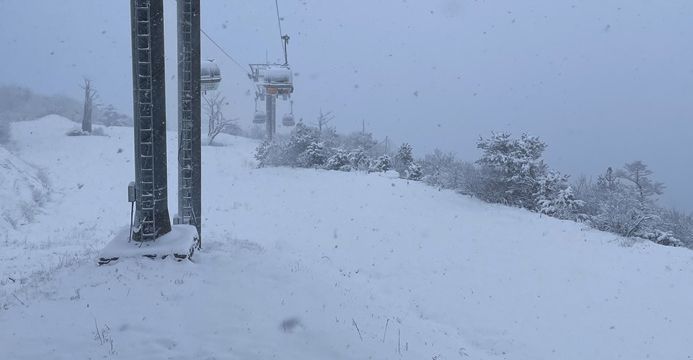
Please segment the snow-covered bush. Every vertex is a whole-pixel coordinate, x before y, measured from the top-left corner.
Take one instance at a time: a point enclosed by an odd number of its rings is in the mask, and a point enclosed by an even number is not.
[[[370,163],[369,172],[384,172],[388,171],[392,169],[392,162],[389,156],[387,155],[382,155]]]
[[[345,151],[341,149],[337,149],[332,156],[329,157],[324,166],[324,168],[328,170],[351,171],[352,169],[351,162],[349,158],[349,154]]]
[[[275,166],[281,166],[286,165],[285,155],[284,148],[283,144],[277,141],[265,141],[260,144],[256,150],[255,158],[258,162],[258,167]]]
[[[345,136],[339,135],[332,127],[324,127],[322,131],[317,128],[308,126],[303,123],[299,122],[286,140],[276,140],[272,143],[264,142],[257,148],[255,156],[261,166],[293,166],[307,168],[322,168],[330,170],[350,171],[354,170],[367,171],[385,171],[391,168],[390,158],[384,155],[383,151],[369,133],[358,132]],[[420,178],[420,171],[417,166],[413,166],[408,170],[414,180]],[[375,160],[371,154],[378,154],[379,158]]]
[[[657,229],[649,231],[643,231],[635,234],[635,236],[648,240],[661,245],[678,247],[684,245],[682,241],[674,236],[674,234],[670,232],[664,231]]]
[[[356,170],[363,171],[369,171],[371,159],[363,148],[358,148],[349,152],[348,157],[351,167]]]

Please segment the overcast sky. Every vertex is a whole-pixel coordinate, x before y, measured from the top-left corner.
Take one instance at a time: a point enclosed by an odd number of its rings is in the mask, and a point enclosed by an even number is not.
[[[291,37],[288,57],[296,73],[295,114],[312,123],[321,108],[335,113],[334,125],[342,132],[360,129],[362,121],[377,137],[412,142],[419,155],[437,148],[455,152],[465,160],[478,158],[474,140],[495,130],[540,135],[549,145],[546,156],[550,165],[575,176],[581,174],[596,175],[609,166],[619,166],[628,161],[643,159],[668,186],[663,202],[689,211],[693,210],[693,56],[693,1],[687,0],[507,0],[485,1],[457,0],[280,0],[284,29]],[[124,112],[131,113],[131,84],[129,0],[0,0],[0,42],[3,54],[0,69],[0,83],[28,86],[40,92],[65,94],[79,98],[81,77],[92,77],[104,103],[111,103]],[[203,28],[242,64],[280,59],[281,51],[273,0],[203,0]],[[249,127],[253,109],[252,85],[242,71],[203,38],[203,57],[217,59],[225,77],[221,89],[230,101],[229,112]],[[167,76],[175,80],[175,1],[167,0]],[[168,82],[169,122],[176,123],[175,81]]]

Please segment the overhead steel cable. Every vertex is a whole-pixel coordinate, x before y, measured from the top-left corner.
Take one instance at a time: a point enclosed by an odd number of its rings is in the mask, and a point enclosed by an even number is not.
[[[245,73],[248,75],[250,75],[244,66],[230,55],[224,48],[220,45],[208,34],[202,29],[201,28],[201,33],[211,42],[227,57]]]
[[[280,39],[284,34],[282,30],[281,23],[281,19],[278,4],[278,0],[275,0],[275,5],[277,18],[279,31],[280,35]]]

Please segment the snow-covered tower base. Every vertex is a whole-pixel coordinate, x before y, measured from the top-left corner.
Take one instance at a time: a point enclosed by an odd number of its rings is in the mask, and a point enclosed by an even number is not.
[[[129,228],[123,229],[100,253],[98,259],[98,264],[103,265],[112,263],[122,259],[133,258],[166,259],[174,259],[180,261],[190,259],[194,253],[198,243],[198,236],[196,226],[188,225],[173,225],[171,231],[157,239],[157,241],[145,242],[139,242],[131,241]]]

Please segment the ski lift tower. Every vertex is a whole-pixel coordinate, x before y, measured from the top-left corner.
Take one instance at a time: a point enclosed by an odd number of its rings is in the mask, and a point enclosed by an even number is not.
[[[218,67],[214,64],[205,64],[205,78],[202,80],[201,55],[200,0],[177,0],[178,58],[178,207],[178,214],[174,219],[174,223],[194,225],[201,240],[201,93],[203,80],[209,82],[217,78],[211,75],[219,75]],[[212,65],[217,71],[212,71]]]
[[[293,80],[293,74],[288,63],[287,50],[287,45],[290,38],[287,34],[282,37],[285,59],[284,64],[249,64],[251,70],[249,77],[255,82],[257,90],[257,96],[266,103],[266,127],[267,137],[270,141],[276,133],[276,103],[277,97],[281,96],[283,100],[287,100],[294,91]]]
[[[135,180],[128,186],[128,199],[134,211],[128,232],[117,235],[100,253],[99,264],[107,264],[122,257],[144,256],[151,258],[165,258],[170,256],[180,260],[189,258],[200,244],[200,231],[199,213],[201,196],[200,175],[200,132],[201,82],[199,9],[200,0],[178,0],[179,74],[179,209],[182,224],[171,225],[168,206],[167,187],[167,165],[164,30],[164,11],[163,0],[131,0],[131,16],[134,122]]]

